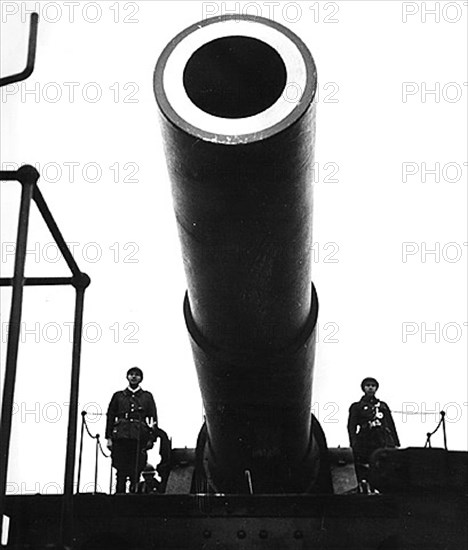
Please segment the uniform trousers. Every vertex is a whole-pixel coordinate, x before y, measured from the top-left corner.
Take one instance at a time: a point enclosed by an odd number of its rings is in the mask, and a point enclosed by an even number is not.
[[[112,465],[117,470],[116,479],[117,483],[116,488],[116,493],[126,493],[126,483],[129,478],[130,481],[130,491],[134,492],[140,478],[140,475],[147,462],[147,453],[145,448],[141,449],[140,442],[136,439],[126,439],[122,438],[113,440],[112,453]]]

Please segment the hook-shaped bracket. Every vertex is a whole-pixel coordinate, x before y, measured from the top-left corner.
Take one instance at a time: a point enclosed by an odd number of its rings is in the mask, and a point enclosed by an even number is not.
[[[0,78],[0,87],[27,79],[32,73],[34,69],[36,52],[38,21],[39,17],[37,13],[31,13],[30,22],[28,52],[27,61],[25,69],[19,73],[14,74],[6,77]]]

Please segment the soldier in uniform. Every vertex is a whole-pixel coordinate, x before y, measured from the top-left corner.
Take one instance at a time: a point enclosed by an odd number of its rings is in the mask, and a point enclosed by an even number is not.
[[[116,493],[125,493],[127,480],[130,480],[130,492],[135,491],[142,470],[147,462],[147,450],[152,449],[155,439],[153,426],[157,426],[157,411],[153,396],[150,392],[143,390],[140,386],[143,376],[142,370],[137,367],[131,367],[127,373],[128,386],[125,390],[114,393],[108,408],[106,430],[107,447],[111,450],[112,464],[117,471],[117,480]]]
[[[375,378],[369,377],[362,380],[361,387],[364,393],[360,401],[352,404],[349,410],[348,429],[350,444],[353,450],[359,487],[366,492],[369,487],[368,482],[368,473],[370,458],[373,452],[380,448],[393,448],[401,446],[389,406],[375,396],[379,385]]]

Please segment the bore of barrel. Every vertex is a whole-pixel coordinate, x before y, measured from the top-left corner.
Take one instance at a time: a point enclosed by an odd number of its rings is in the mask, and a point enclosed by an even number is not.
[[[283,92],[286,81],[286,68],[283,61],[275,49],[260,40],[243,36],[231,36],[214,40],[206,44],[193,53],[184,70],[184,87],[189,97],[199,108],[212,115],[227,118],[236,118],[252,116],[265,110],[275,103]]]

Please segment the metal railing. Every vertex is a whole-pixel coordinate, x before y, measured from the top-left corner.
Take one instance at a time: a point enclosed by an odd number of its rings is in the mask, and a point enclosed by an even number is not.
[[[15,385],[23,303],[24,286],[38,286],[71,285],[75,290],[75,304],[72,347],[72,359],[68,424],[64,484],[64,497],[61,518],[61,540],[66,541],[71,535],[73,516],[73,488],[77,431],[78,397],[84,301],[85,290],[90,284],[90,277],[80,270],[72,255],[38,186],[40,175],[33,166],[25,165],[14,171],[0,171],[0,181],[18,181],[22,186],[19,212],[13,277],[0,277],[0,287],[11,286],[13,290],[8,329],[8,335],[0,429],[0,538],[2,533],[5,506],[6,486],[11,435],[13,402]],[[65,260],[71,272],[70,277],[25,277],[25,266],[30,213],[32,200],[36,205]],[[24,71],[0,79],[0,87],[29,78],[34,69],[37,39],[38,13],[31,14],[27,62]]]
[[[426,433],[426,442],[424,448],[432,448],[431,439],[432,436],[442,427],[444,447],[445,450],[448,450],[447,445],[446,425],[445,418],[445,411],[440,411],[441,418],[440,419],[438,424],[435,429],[431,432]]]
[[[95,495],[98,491],[98,482],[99,456],[101,455],[108,459],[112,456],[106,453],[103,448],[101,442],[100,433],[92,434],[86,421],[87,411],[83,410],[81,413],[82,420],[81,425],[80,444],[78,461],[77,484],[77,493],[80,493],[81,476],[83,457],[83,453],[84,433],[86,432],[89,437],[95,441],[95,451],[94,455],[95,459],[94,468],[94,479],[93,492]],[[109,494],[112,494],[112,463],[110,469]]]

